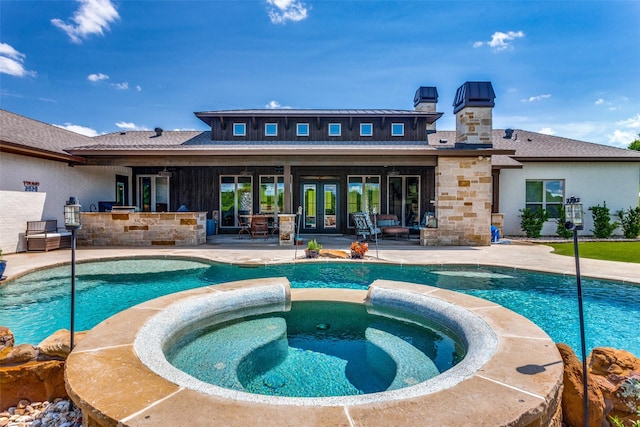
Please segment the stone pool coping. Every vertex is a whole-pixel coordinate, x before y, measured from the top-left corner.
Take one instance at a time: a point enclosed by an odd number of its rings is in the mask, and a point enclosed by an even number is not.
[[[383,280],[374,281],[373,287],[412,293],[418,298],[427,297],[458,305],[477,316],[494,330],[497,340],[495,351],[477,371],[470,372],[458,382],[448,387],[418,395],[395,396],[390,400],[377,400],[358,403],[334,402],[329,405],[272,404],[204,393],[174,384],[151,371],[136,355],[134,343],[138,333],[151,318],[174,303],[201,296],[216,295],[259,286],[270,286],[284,279],[254,279],[189,290],[148,301],[115,315],[93,328],[68,357],[65,378],[69,395],[82,410],[87,426],[218,425],[265,426],[374,426],[387,425],[391,419],[394,425],[412,426],[435,425],[506,425],[523,426],[560,425],[560,400],[562,388],[563,363],[554,343],[541,329],[525,318],[494,303],[467,295],[428,286]],[[363,303],[367,297],[367,291],[326,289],[291,289],[292,301],[312,300],[339,301]]]

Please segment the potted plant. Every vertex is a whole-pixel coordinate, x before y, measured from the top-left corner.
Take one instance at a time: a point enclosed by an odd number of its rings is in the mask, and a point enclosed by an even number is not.
[[[320,253],[321,248],[322,250],[322,245],[317,242],[316,239],[312,239],[308,241],[307,248],[305,251],[307,258],[318,258]]]
[[[1,279],[3,275],[6,268],[6,265],[7,261],[2,259],[2,251],[0,248],[0,279]]]
[[[351,258],[360,259],[364,258],[365,253],[368,251],[368,243],[364,242],[360,242],[356,241],[351,244],[350,248],[351,254]]]

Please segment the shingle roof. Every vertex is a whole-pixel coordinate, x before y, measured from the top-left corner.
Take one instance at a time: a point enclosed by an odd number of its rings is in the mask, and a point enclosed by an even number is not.
[[[62,154],[71,157],[65,149],[88,144],[92,142],[92,138],[51,125],[22,116],[5,110],[0,109],[0,141],[5,143],[45,152],[54,153],[58,155]]]
[[[158,137],[154,131],[141,131],[119,132],[93,137],[88,137],[0,109],[0,142],[22,146],[36,150],[68,156],[70,152],[79,155],[99,152],[116,154],[123,151],[137,153],[141,155],[150,154],[157,150],[168,151],[183,151],[191,153],[234,150],[240,151],[285,149],[289,151],[297,149],[318,150],[325,148],[341,151],[353,150],[359,147],[377,150],[391,149],[400,151],[405,148],[409,151],[422,150],[426,152],[454,148],[456,131],[440,131],[428,135],[427,145],[422,141],[409,142],[400,140],[386,141],[315,141],[306,144],[295,141],[211,141],[210,131],[165,131]],[[493,167],[521,167],[521,161],[627,161],[640,162],[640,152],[517,129],[513,131],[512,139],[505,139],[505,130],[495,129],[492,136],[494,150],[515,150],[515,155],[496,154],[492,158]],[[357,111],[353,110],[302,110],[307,111]],[[378,111],[400,111],[404,113],[409,110],[373,110]],[[255,110],[263,113],[270,110]]]
[[[512,139],[504,139],[505,131],[500,129],[494,129],[492,133],[493,148],[501,150],[514,150],[515,154],[510,156],[498,155],[492,157],[492,164],[496,167],[519,167],[521,161],[626,161],[640,162],[640,151],[631,150],[549,135],[517,129],[513,131]],[[453,148],[456,136],[456,131],[439,131],[428,136],[429,145],[445,148]]]

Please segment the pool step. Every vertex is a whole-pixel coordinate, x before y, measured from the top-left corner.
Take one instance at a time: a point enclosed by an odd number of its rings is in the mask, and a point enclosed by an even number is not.
[[[414,385],[423,382],[440,374],[439,370],[431,359],[415,347],[402,339],[384,331],[370,327],[365,330],[365,336],[367,340],[387,353],[396,362],[396,376],[387,390],[393,390]],[[375,366],[375,361],[372,360],[370,365]]]
[[[267,318],[239,322],[218,330],[213,334],[216,340],[210,340],[206,344],[211,354],[207,357],[209,365],[207,371],[195,376],[204,381],[224,387],[237,390],[244,390],[242,383],[247,379],[265,371],[280,363],[287,355],[288,347],[286,321],[278,317]]]

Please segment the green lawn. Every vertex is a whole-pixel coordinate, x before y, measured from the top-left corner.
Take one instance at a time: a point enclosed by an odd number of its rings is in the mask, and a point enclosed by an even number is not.
[[[580,257],[614,261],[640,263],[640,240],[633,242],[579,242],[579,255]],[[573,242],[569,243],[545,244],[554,248],[554,253],[561,255],[574,256],[574,251]]]

